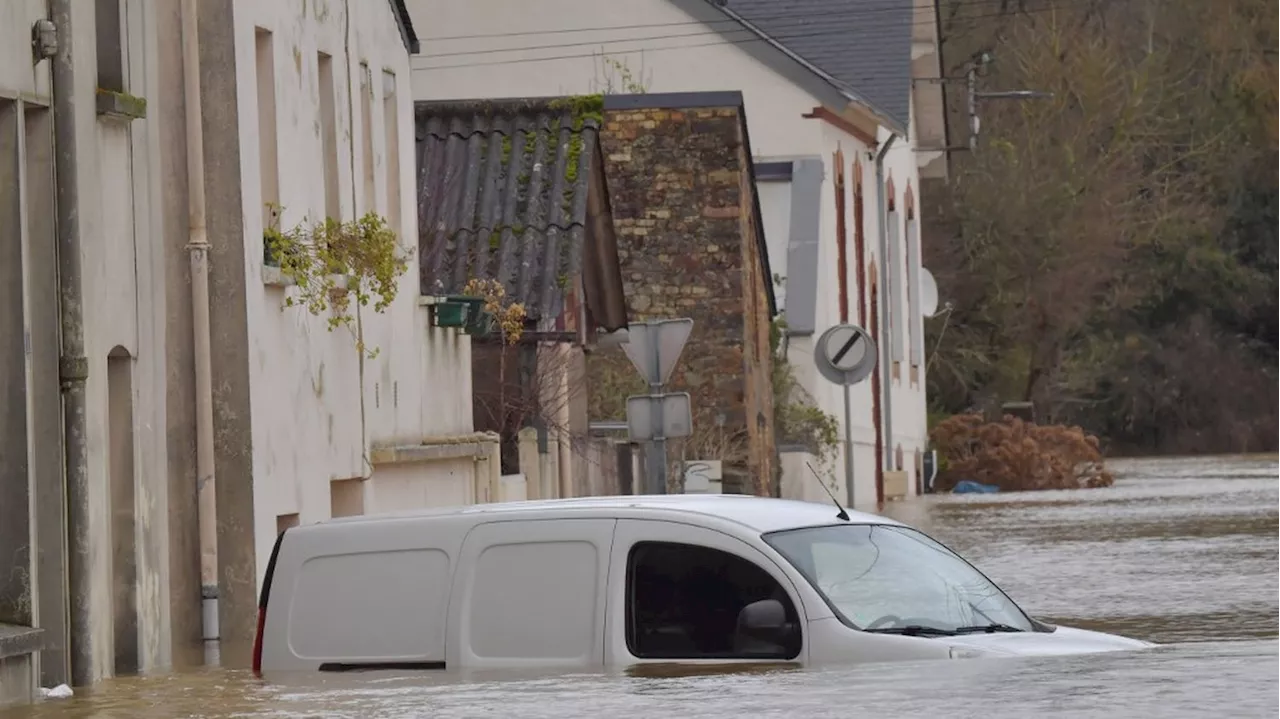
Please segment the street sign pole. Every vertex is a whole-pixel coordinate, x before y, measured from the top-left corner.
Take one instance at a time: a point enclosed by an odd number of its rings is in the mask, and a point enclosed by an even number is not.
[[[852,506],[854,497],[854,465],[852,435],[852,417],[850,387],[867,379],[876,365],[876,343],[864,329],[856,325],[844,324],[831,327],[819,337],[814,355],[816,367],[824,378],[840,386],[843,398],[844,423],[846,503]]]
[[[664,415],[662,402],[657,402],[654,407],[653,414],[653,429],[654,435],[650,447],[647,477],[649,481],[646,493],[653,494],[665,494],[667,490],[667,457],[666,440],[663,429]],[[661,367],[661,343],[656,341],[653,343],[653,367]],[[650,383],[650,393],[654,395],[662,395],[663,386],[662,382]],[[660,380],[662,375],[657,375]]]
[[[664,388],[678,358],[692,330],[693,320],[686,318],[633,322],[628,329],[629,338],[623,346],[624,351],[649,388],[649,395],[628,398],[628,426],[632,440],[646,443],[646,470],[644,484],[645,494],[665,494],[667,485],[667,439],[687,436],[691,430],[692,418],[688,393],[665,394]],[[676,403],[670,407],[666,406],[667,399]]]
[[[851,424],[852,420],[851,401],[850,397],[851,387],[845,384],[841,389],[843,399],[844,419],[844,430],[845,450],[844,454],[845,466],[846,504],[852,507],[854,494],[854,462]]]

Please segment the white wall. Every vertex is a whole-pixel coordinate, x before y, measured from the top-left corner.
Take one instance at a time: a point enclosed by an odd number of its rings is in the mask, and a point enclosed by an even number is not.
[[[512,0],[478,0],[472,3],[449,0],[406,0],[419,35],[423,39],[421,53],[412,58],[414,98],[420,100],[547,96],[603,92],[610,69],[597,55],[602,47],[612,60],[623,63],[654,92],[742,91],[749,113],[752,150],[758,155],[789,155],[810,150],[820,131],[818,121],[798,117],[818,104],[816,98],[723,39],[666,0],[635,0],[631,2],[595,2],[591,0],[540,0],[531,3]],[[684,24],[613,31],[539,34],[538,30],[660,24]],[[480,34],[491,35],[516,32],[535,33],[521,36],[436,40],[430,38]],[[709,6],[699,12],[702,17],[724,21],[724,16]],[[537,46],[553,46],[547,49],[497,53],[497,48],[527,48]],[[610,43],[610,38],[659,38]],[[666,39],[674,35],[697,33],[694,37]],[[540,57],[564,58],[550,61],[528,61]],[[464,51],[480,54],[456,55]]]
[[[276,536],[276,516],[298,512],[302,524],[330,517],[330,480],[379,476],[367,459],[369,445],[417,444],[430,435],[469,433],[472,429],[469,339],[451,330],[427,329],[427,309],[418,306],[414,143],[408,57],[389,3],[384,0],[276,0],[236,4],[237,63],[243,183],[255,489],[255,522],[259,579]],[[328,331],[325,317],[312,317],[300,308],[281,308],[288,289],[264,285],[261,241],[263,192],[260,180],[256,40],[256,28],[272,31],[280,201],[284,208],[282,228],[325,216],[324,156],[321,133],[318,52],[333,57],[341,216],[347,220],[371,210],[388,215],[390,193],[399,193],[400,215],[387,219],[400,229],[406,251],[414,252],[394,303],[381,317],[368,308],[362,314],[366,344],[379,350],[377,358],[361,360],[350,330]],[[397,510],[428,503],[430,493],[392,488],[415,480],[438,485],[451,497],[474,482],[474,470],[461,472],[457,463],[424,463],[407,473],[399,467],[380,499],[366,486],[365,511],[389,508],[388,496],[399,496]],[[394,74],[400,166],[396,187],[387,183],[388,142],[384,121],[384,71]],[[361,63],[367,63],[373,77],[372,126],[363,127]],[[371,130],[374,150],[373,197],[365,191],[363,134]]]
[[[864,227],[868,263],[879,257],[878,195],[871,149],[859,139],[824,121],[802,117],[821,102],[815,97],[695,19],[716,20],[722,28],[726,16],[707,5],[691,16],[667,0],[637,0],[627,3],[603,3],[590,0],[540,0],[536,3],[490,0],[462,3],[445,0],[408,0],[408,6],[422,40],[422,52],[412,59],[415,98],[420,100],[562,95],[603,91],[611,73],[618,93],[618,74],[600,54],[624,64],[652,92],[742,91],[745,102],[753,151],[758,159],[818,155],[825,159],[815,337],[791,339],[788,356],[801,383],[821,408],[843,422],[841,389],[823,380],[813,367],[813,343],[821,332],[838,320],[835,206],[832,161],[837,148],[843,149],[846,178],[846,220],[851,320],[856,318],[857,277],[854,269],[853,160],[861,156],[864,173]],[[869,382],[852,388],[856,507],[875,507],[875,435]],[[891,384],[893,446],[901,444],[914,492],[913,453],[923,446],[925,430],[923,367],[919,388],[908,387],[908,367],[904,362],[901,382]],[[784,275],[790,211],[787,183],[760,183],[760,195],[773,272]],[[894,178],[900,208],[908,180],[914,192],[919,186],[914,149],[909,138],[899,138],[886,159],[886,175]],[[843,446],[828,467],[844,488]],[[542,30],[634,26],[626,29],[550,34]],[[905,279],[893,283],[905,298]],[[780,308],[786,296],[779,291]]]
[[[97,675],[109,675],[112,665],[110,492],[107,456],[107,355],[117,345],[128,351],[133,360],[133,425],[140,661],[145,670],[169,664],[168,513],[164,345],[165,313],[161,232],[158,118],[137,119],[126,124],[95,115],[96,35],[93,5],[73,4],[77,78],[80,222],[84,275],[84,319],[89,363],[87,429],[94,583],[93,592],[94,662]],[[137,96],[153,95],[158,82],[150,6],[138,0],[122,0],[126,88]]]
[[[833,157],[838,149],[844,151],[846,247],[848,275],[849,321],[858,323],[858,293],[870,293],[870,287],[860,287],[856,270],[853,166],[856,159],[861,163],[863,182],[863,226],[867,264],[879,273],[882,240],[879,207],[882,195],[876,183],[874,152],[866,143],[831,124],[823,124],[821,153],[825,164],[823,185],[818,300],[815,337],[793,339],[789,354],[792,365],[805,370],[799,375],[821,408],[843,422],[843,400],[840,388],[822,379],[813,367],[813,344],[822,331],[839,321],[838,273]],[[891,367],[884,367],[881,374],[890,390],[882,393],[881,404],[890,401],[892,416],[886,437],[890,454],[900,445],[903,451],[902,469],[908,472],[911,491],[915,491],[914,452],[923,450],[927,440],[923,366],[919,371],[920,382],[913,386],[909,381],[909,361],[902,361],[900,380],[893,380]],[[854,507],[874,509],[876,502],[875,480],[876,436],[873,422],[871,380],[849,389],[853,417],[851,433],[854,450]],[[899,241],[906,238],[904,200],[907,184],[917,193],[919,181],[914,148],[907,138],[899,137],[884,159],[886,183],[893,179],[898,210]],[[899,266],[893,274],[892,290],[902,295],[902,307],[907,307],[906,254],[904,244],[898,252]],[[844,487],[843,446],[829,466]],[[883,319],[880,328],[880,343],[892,341]],[[885,472],[898,468],[890,461],[884,462]],[[905,356],[910,357],[908,337],[904,335]],[[882,128],[878,140],[885,142],[888,132]],[[871,296],[866,294],[866,310],[871,311]],[[861,318],[864,326],[870,326],[870,318]],[[881,301],[881,312],[890,303]]]
[[[901,363],[900,379],[892,382],[892,449],[901,446],[903,455],[901,469],[908,472],[910,492],[916,492],[915,451],[923,452],[927,442],[927,417],[925,387],[925,366],[918,366],[917,384],[910,381],[912,351],[909,324],[923,325],[919,313],[919,286],[909,287],[906,274],[906,219],[907,193],[913,195],[917,222],[920,214],[920,185],[918,160],[912,143],[901,137],[885,158],[886,179],[893,178],[899,235],[903,243],[897,257],[902,266],[894,273],[896,285],[891,289],[900,296],[900,306],[909,314],[904,321],[894,320],[903,335],[904,358]],[[918,300],[910,303],[908,293],[914,293]],[[921,330],[916,337],[922,339],[924,335]],[[923,347],[926,362],[928,348]]]

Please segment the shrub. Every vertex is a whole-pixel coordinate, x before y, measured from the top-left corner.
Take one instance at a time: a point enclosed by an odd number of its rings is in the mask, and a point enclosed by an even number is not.
[[[945,492],[964,479],[997,486],[1006,491],[1091,488],[1110,486],[1115,480],[1105,467],[1096,436],[1086,434],[1079,426],[1039,425],[1006,415],[1001,421],[990,422],[978,414],[957,415],[938,423],[931,432],[930,437],[939,454],[943,469],[938,476],[934,487]]]

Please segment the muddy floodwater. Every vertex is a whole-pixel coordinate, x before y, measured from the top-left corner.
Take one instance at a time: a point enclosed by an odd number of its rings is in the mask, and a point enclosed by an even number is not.
[[[941,661],[816,670],[777,670],[638,676],[624,672],[581,675],[365,675],[264,683],[243,672],[214,670],[113,680],[71,698],[0,712],[0,719],[69,718],[173,719],[186,717],[257,718],[333,717],[553,719],[656,717],[750,719],[806,717],[983,717],[1214,718],[1277,717],[1278,692],[1277,465],[1275,457],[1116,462],[1117,484],[1110,489],[995,495],[942,496],[891,505],[885,513],[926,530],[970,559],[1033,615],[1058,623],[1145,638],[1163,645],[1151,651],[1060,658]]]

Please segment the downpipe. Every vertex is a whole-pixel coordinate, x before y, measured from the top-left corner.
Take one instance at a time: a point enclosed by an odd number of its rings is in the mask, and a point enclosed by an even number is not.
[[[63,407],[64,459],[67,511],[66,520],[69,605],[69,654],[72,684],[79,687],[92,683],[94,676],[91,616],[92,580],[86,417],[86,382],[88,374],[83,321],[82,262],[80,241],[75,81],[71,0],[49,0],[50,18],[57,30],[58,48],[52,59],[52,92],[55,145],[56,213],[60,326],[59,376]]]
[[[218,573],[216,484],[211,367],[211,339],[209,297],[209,245],[207,235],[206,218],[197,0],[183,0],[181,7],[189,212],[189,240],[186,246],[190,263],[196,416],[197,503],[200,559],[202,634],[206,664],[217,664],[218,616]]]
[[[891,312],[891,292],[896,292],[896,279],[890,275],[888,259],[888,205],[885,189],[884,159],[899,136],[892,132],[875,154],[875,168],[877,185],[879,238],[879,268],[881,280],[878,284],[880,297],[880,325],[885,331],[882,335],[884,341],[880,342],[880,361],[882,369],[880,373],[883,383],[881,393],[883,418],[882,422],[884,442],[882,450],[884,457],[884,467],[894,469],[894,459],[892,421],[892,336],[893,328],[888,320]]]

